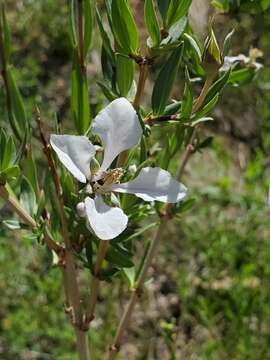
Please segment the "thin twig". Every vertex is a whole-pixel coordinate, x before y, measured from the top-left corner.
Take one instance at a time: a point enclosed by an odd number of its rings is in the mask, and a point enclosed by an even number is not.
[[[137,282],[133,290],[125,311],[121,319],[117,329],[116,334],[114,338],[113,343],[109,350],[108,360],[113,360],[120,349],[121,344],[124,333],[129,324],[135,305],[139,298],[142,291],[149,268],[156,253],[158,245],[163,236],[163,232],[165,231],[167,224],[171,218],[171,212],[172,204],[167,204],[164,216],[161,219],[160,224],[156,231],[152,240],[145,260],[142,268]],[[190,140],[190,141],[184,154],[183,162],[179,166],[177,173],[177,180],[180,181],[184,173],[187,164],[190,158],[191,154],[193,150],[193,143],[195,139],[195,128]],[[206,80],[206,82],[199,97],[194,105],[193,112],[196,112],[203,104],[205,97],[210,86],[212,82]]]
[[[99,278],[101,267],[102,269],[102,264],[105,257],[108,246],[108,241],[105,241],[101,240],[99,244],[93,276],[90,289],[90,295],[86,310],[85,317],[85,326],[88,327],[90,323],[94,318],[95,309],[97,301],[99,285],[100,283],[100,276]]]
[[[36,118],[41,140],[43,144],[43,148],[47,158],[56,190],[58,209],[60,217],[62,233],[65,245],[65,265],[64,269],[65,273],[65,283],[67,287],[66,292],[68,295],[68,304],[71,309],[72,321],[75,331],[76,336],[77,350],[80,360],[89,360],[89,354],[88,345],[85,340],[85,335],[82,322],[82,315],[76,269],[75,257],[69,234],[68,225],[64,208],[64,203],[62,193],[62,189],[55,162],[52,154],[52,150],[50,145],[47,141],[43,130],[41,118],[39,109],[37,107],[36,112]],[[86,348],[81,346],[85,343]]]

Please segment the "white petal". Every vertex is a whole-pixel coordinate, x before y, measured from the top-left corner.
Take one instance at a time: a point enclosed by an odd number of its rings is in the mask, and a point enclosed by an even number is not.
[[[88,138],[84,136],[62,135],[51,135],[50,140],[51,145],[54,150],[57,154],[60,160],[63,164],[72,174],[76,179],[85,184],[88,179],[90,179],[91,174],[90,171],[90,163],[95,154],[95,148]]]
[[[139,175],[133,180],[127,183],[120,184],[116,184],[112,185],[112,191],[124,193],[129,193],[134,194],[139,197],[146,201],[151,201],[155,200],[167,203],[175,203],[183,199],[187,195],[187,190],[185,186],[177,181],[173,179],[169,172],[157,167],[155,168],[147,167],[142,169]]]
[[[97,237],[102,240],[110,240],[116,237],[124,231],[127,226],[128,218],[120,208],[114,207],[110,207],[105,204],[101,196],[97,196],[94,200],[89,197],[85,198],[85,207],[87,218],[89,222],[91,228]]]
[[[142,128],[135,110],[126,98],[119,98],[110,103],[107,107],[98,114],[93,123],[92,129],[93,133],[99,135],[103,143],[104,149],[104,159],[100,170],[104,171],[108,169],[114,159],[122,152],[136,145],[139,141],[142,134]]]

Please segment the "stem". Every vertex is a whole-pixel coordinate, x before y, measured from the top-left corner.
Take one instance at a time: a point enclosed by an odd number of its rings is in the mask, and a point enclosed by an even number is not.
[[[136,94],[133,103],[133,105],[136,111],[139,111],[139,109],[144,89],[146,81],[148,74],[148,68],[149,64],[148,64],[147,60],[143,61],[139,64],[140,68],[140,72],[139,77]],[[124,151],[118,156],[117,163],[117,167],[123,167],[127,159],[128,155],[128,151]]]
[[[100,284],[100,280],[99,276],[102,265],[108,246],[108,241],[105,241],[101,240],[99,244],[94,272],[90,289],[90,297],[87,306],[85,316],[85,322],[88,327],[90,323],[94,318],[95,309],[97,301],[99,284]]]
[[[134,108],[138,111],[140,106],[141,100],[143,94],[146,81],[148,74],[148,63],[146,62],[142,62],[140,65],[140,72],[139,77],[136,94],[134,100],[133,104]]]
[[[113,360],[120,349],[122,339],[125,331],[129,324],[130,319],[136,303],[140,297],[149,268],[156,253],[160,240],[162,239],[164,230],[171,217],[170,215],[172,204],[167,204],[165,214],[161,220],[160,224],[152,240],[145,260],[142,268],[136,285],[132,292],[130,299],[126,307],[126,309],[121,319],[117,329],[113,344],[110,348],[109,353],[108,360]],[[193,150],[193,142],[195,138],[195,128],[193,133],[184,155],[183,162],[179,166],[177,173],[177,180],[180,181],[184,173],[187,164],[190,158],[191,154]],[[200,95],[197,100],[193,108],[193,112],[195,112],[202,106],[208,91],[208,90],[212,83],[214,78],[213,76],[207,78],[203,88]]]
[[[36,112],[36,120],[38,127],[45,154],[46,154],[56,191],[56,195],[61,224],[61,228],[65,246],[65,265],[64,270],[65,274],[64,279],[64,283],[66,286],[67,299],[70,313],[71,314],[72,322],[76,335],[77,349],[80,360],[89,360],[89,354],[88,345],[86,341],[86,336],[82,328],[83,326],[79,290],[77,278],[75,258],[69,233],[68,224],[64,208],[64,204],[61,185],[58,175],[55,162],[52,154],[51,147],[47,141],[43,129],[39,110],[37,107]]]
[[[109,352],[108,360],[112,360],[115,358],[116,354],[120,349],[122,339],[125,331],[129,324],[130,319],[136,303],[140,297],[142,291],[149,267],[150,267],[152,260],[155,255],[158,245],[163,236],[163,232],[168,219],[166,216],[161,221],[159,226],[155,234],[150,246],[144,263],[142,268],[136,285],[133,290],[129,301],[127,305],[124,313],[121,319],[112,345]]]
[[[90,360],[90,354],[88,341],[88,337],[87,332],[75,327],[76,343],[77,352],[80,360]]]
[[[36,222],[21,206],[17,200],[18,199],[13,198],[4,186],[0,186],[0,196],[5,202],[9,208],[13,211],[22,219],[24,223],[32,227],[36,227]]]

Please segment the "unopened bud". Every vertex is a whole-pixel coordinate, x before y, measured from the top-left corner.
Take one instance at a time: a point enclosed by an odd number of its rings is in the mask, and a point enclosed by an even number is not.
[[[137,166],[134,164],[133,164],[129,166],[128,169],[131,174],[131,175],[135,175],[135,174],[137,170]]]
[[[91,174],[93,175],[97,173],[98,172],[100,168],[100,164],[98,162],[95,158],[92,158],[90,165]]]
[[[222,63],[221,51],[220,51],[218,43],[212,27],[210,27],[209,32],[209,34],[206,40],[204,47],[203,56],[202,61],[203,59],[203,65],[206,72],[211,74],[212,73],[216,72],[221,67]]]
[[[79,216],[79,217],[84,218],[86,215],[85,208],[85,204],[82,202],[81,202],[77,204],[76,209]]]

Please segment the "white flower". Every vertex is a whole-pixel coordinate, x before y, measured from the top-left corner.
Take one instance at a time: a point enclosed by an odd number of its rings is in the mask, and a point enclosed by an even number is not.
[[[84,136],[60,135],[51,135],[50,142],[52,147],[57,154],[60,160],[76,179],[82,183],[90,183],[94,198],[87,196],[83,203],[79,203],[77,207],[80,216],[86,217],[88,225],[98,238],[102,240],[109,240],[114,238],[124,231],[127,225],[128,218],[120,208],[116,207],[109,207],[103,200],[102,196],[107,193],[113,192],[134,194],[146,201],[153,201],[155,200],[167,203],[175,203],[181,200],[186,196],[187,190],[185,186],[174,180],[168,172],[158,167],[153,168],[149,167],[143,168],[138,176],[134,179],[126,183],[118,183],[123,173],[122,169],[108,169],[113,161],[120,153],[133,147],[138,143],[142,135],[142,129],[137,115],[131,104],[125,98],[119,98],[111,103],[97,115],[92,126],[92,133],[99,136],[104,146],[104,152],[103,161],[99,170],[91,175],[90,164],[92,159],[93,161],[96,151],[95,146]]]
[[[223,65],[220,69],[221,72],[228,71],[235,63],[239,63],[244,65],[244,66],[253,68],[256,71],[260,70],[263,66],[261,63],[256,62],[256,59],[252,58],[253,57],[248,57],[242,54],[237,55],[239,56],[225,56]]]

